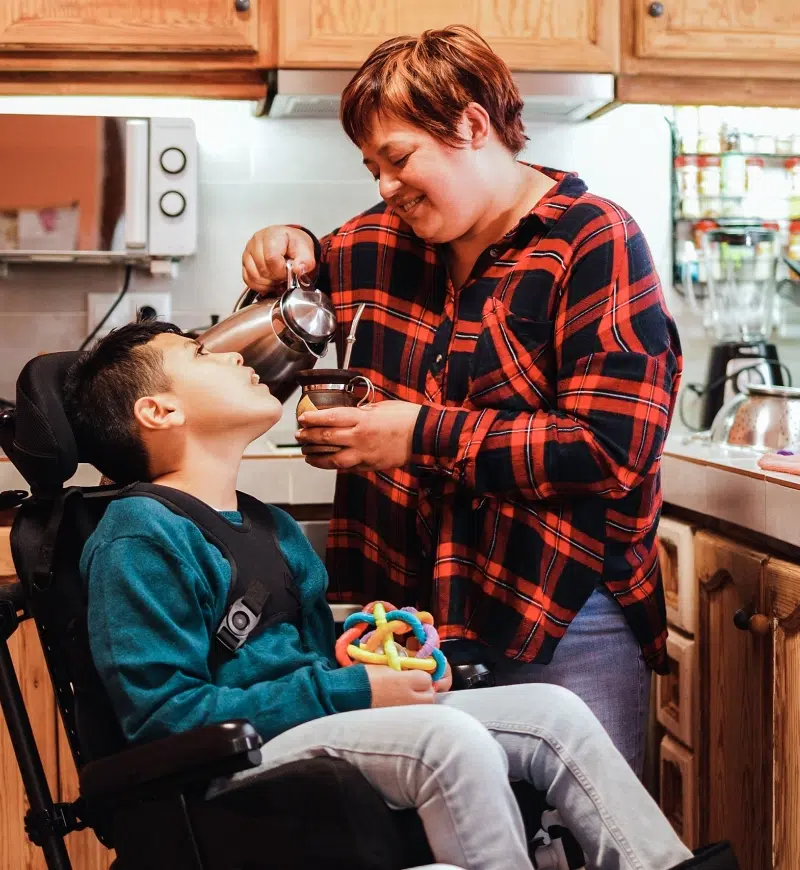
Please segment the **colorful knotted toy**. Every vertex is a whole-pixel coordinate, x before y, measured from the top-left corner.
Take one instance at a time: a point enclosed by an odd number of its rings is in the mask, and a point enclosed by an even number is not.
[[[343,633],[336,643],[336,658],[340,665],[347,666],[356,662],[387,665],[395,670],[420,669],[430,673],[434,681],[439,681],[445,675],[447,662],[439,648],[440,642],[431,614],[427,612],[418,612],[414,607],[405,607],[399,610],[387,602],[377,601],[366,606],[361,612],[352,614],[345,620]],[[413,633],[404,646],[395,641],[394,635],[408,634]]]

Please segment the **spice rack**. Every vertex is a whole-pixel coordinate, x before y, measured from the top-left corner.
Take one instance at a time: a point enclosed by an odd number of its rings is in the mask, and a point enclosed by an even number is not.
[[[703,234],[717,227],[749,226],[770,229],[777,233],[777,250],[764,251],[765,256],[776,254],[800,260],[800,111],[761,109],[729,109],[718,107],[676,107],[668,120],[672,135],[672,202],[674,287],[682,296],[688,278],[696,298],[704,298]],[[781,286],[791,288],[785,299],[797,296],[797,276],[781,263],[777,277]]]

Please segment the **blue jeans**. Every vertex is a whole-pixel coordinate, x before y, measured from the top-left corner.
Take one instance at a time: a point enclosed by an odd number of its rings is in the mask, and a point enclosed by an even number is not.
[[[557,647],[550,664],[526,664],[504,658],[476,643],[459,641],[445,643],[443,650],[451,661],[485,660],[488,652],[493,663],[496,683],[502,685],[525,683],[547,683],[568,688],[585,701],[638,776],[642,775],[645,740],[650,698],[650,671],[645,663],[639,646],[620,607],[605,587],[598,587],[573,621]]]

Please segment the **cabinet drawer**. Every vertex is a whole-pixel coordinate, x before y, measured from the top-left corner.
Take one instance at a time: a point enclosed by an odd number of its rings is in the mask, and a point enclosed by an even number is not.
[[[658,721],[676,738],[689,748],[695,748],[696,744],[698,677],[695,641],[683,636],[674,630],[670,630],[667,641],[667,654],[669,661],[670,671],[669,675],[658,675],[656,680],[657,714]]]
[[[690,635],[695,635],[697,628],[698,583],[695,573],[694,546],[694,529],[687,524],[668,518],[661,518],[658,529],[658,552],[664,588],[668,622]]]
[[[694,754],[667,735],[662,740],[660,751],[660,807],[680,838],[690,850],[698,847],[698,778],[696,760]]]

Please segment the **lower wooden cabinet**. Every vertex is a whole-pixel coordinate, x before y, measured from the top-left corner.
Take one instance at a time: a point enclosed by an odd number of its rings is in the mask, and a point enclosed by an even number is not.
[[[772,866],[778,870],[796,870],[800,865],[800,566],[780,560],[770,560],[766,569],[767,590],[774,619],[773,690],[773,720],[774,816],[772,822]]]
[[[689,849],[695,849],[699,846],[697,801],[698,795],[698,779],[696,757],[691,751],[666,734],[662,740],[660,748],[659,783],[660,807],[680,838]]]
[[[723,839],[731,840],[741,867],[750,870],[800,870],[800,566],[707,531],[698,531],[694,537],[694,561],[698,593],[697,630],[693,639],[671,626],[668,647],[672,674],[656,679],[657,719],[667,732],[660,745],[660,805],[689,848]]]

